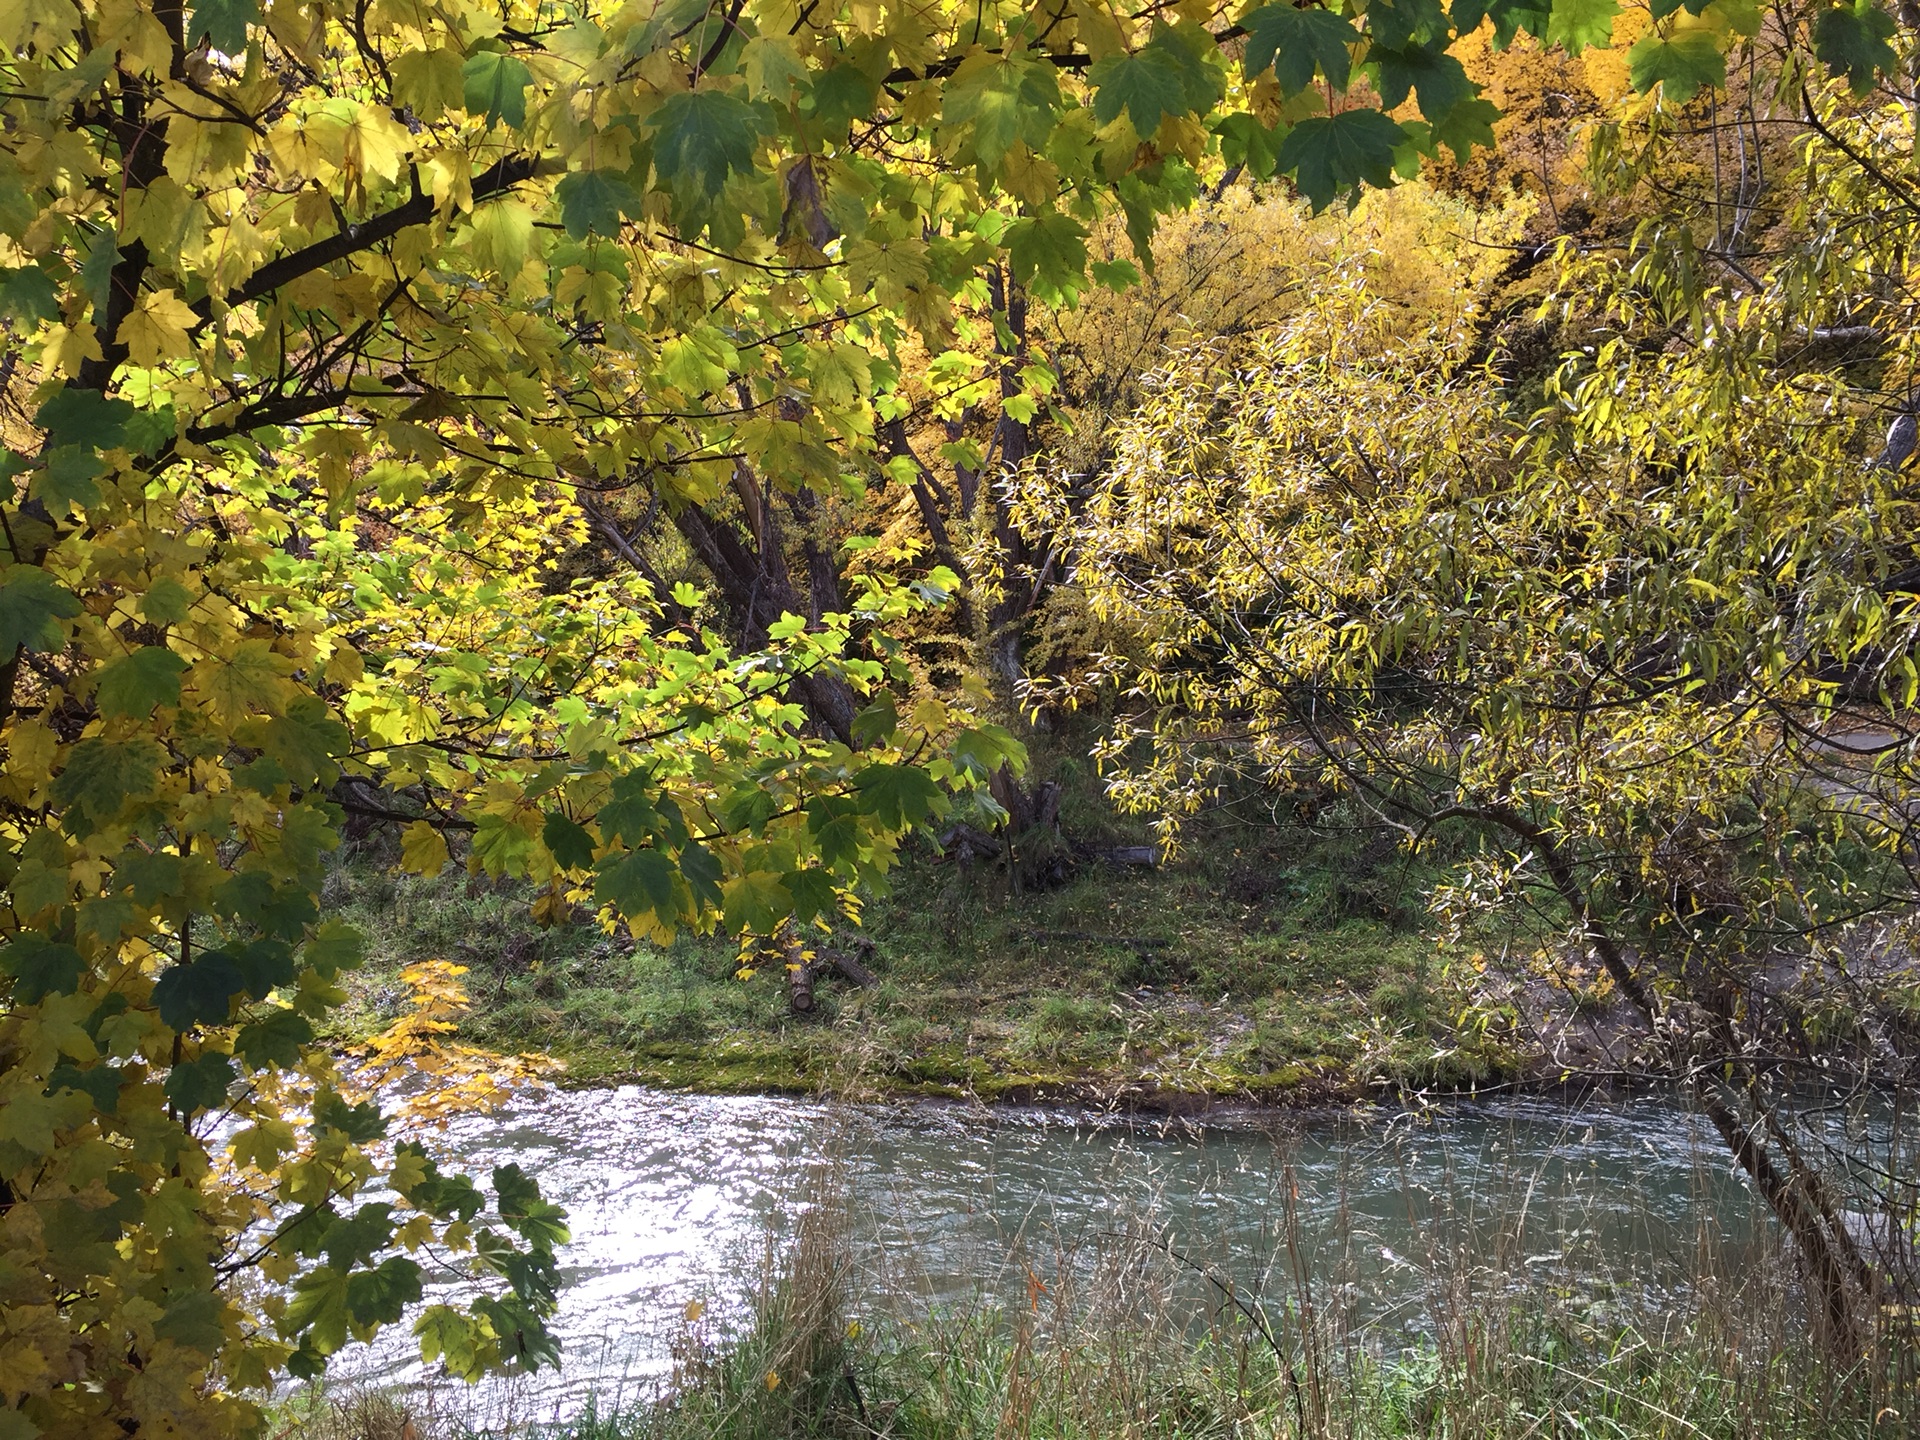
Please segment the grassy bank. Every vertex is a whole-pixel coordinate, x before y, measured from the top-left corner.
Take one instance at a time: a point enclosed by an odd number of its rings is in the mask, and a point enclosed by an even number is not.
[[[1047,886],[1017,882],[993,864],[960,865],[924,846],[908,856],[890,895],[871,900],[862,922],[877,983],[864,989],[823,980],[814,1014],[791,1015],[779,963],[740,980],[735,943],[687,936],[665,948],[604,931],[588,916],[544,931],[531,921],[525,892],[474,880],[454,868],[430,881],[393,874],[376,837],[334,872],[325,903],[370,936],[373,963],[357,977],[349,1026],[371,1029],[400,1003],[399,970],[416,960],[444,958],[470,966],[466,1039],[495,1048],[546,1050],[582,1082],[627,1078],[706,1091],[784,1091],[1018,1099],[1068,1098],[1177,1108],[1218,1099],[1305,1103],[1396,1088],[1466,1088],[1516,1071],[1526,1052],[1483,1027],[1455,1028],[1465,997],[1450,957],[1430,940],[1422,900],[1429,877],[1377,833],[1220,820],[1200,828],[1188,853],[1166,867],[1118,862],[1113,853],[1150,839],[1083,796]]]
[[[1193,1279],[1150,1244],[1116,1244],[1090,1261],[1015,1255],[1033,1281],[1030,1305],[917,1316],[857,1304],[859,1283],[833,1204],[809,1210],[781,1267],[756,1294],[745,1332],[722,1337],[690,1314],[672,1376],[640,1396],[532,1422],[509,1405],[476,1416],[444,1393],[308,1396],[282,1416],[276,1432],[290,1440],[467,1440],[478,1432],[537,1440],[1219,1440],[1535,1440],[1540,1437],[1608,1437],[1612,1440],[1853,1440],[1910,1435],[1915,1392],[1911,1333],[1882,1332],[1865,1353],[1836,1359],[1808,1342],[1787,1257],[1773,1251],[1734,1274],[1719,1270],[1707,1243],[1693,1281],[1662,1310],[1596,1303],[1598,1289],[1633,1295],[1633,1283],[1588,1287],[1536,1274],[1521,1262],[1494,1273],[1468,1262],[1466,1246],[1434,1268],[1416,1336],[1367,1324],[1336,1275],[1281,1281],[1265,1299],[1222,1291],[1196,1303]],[[1647,1257],[1618,1256],[1622,1281]]]

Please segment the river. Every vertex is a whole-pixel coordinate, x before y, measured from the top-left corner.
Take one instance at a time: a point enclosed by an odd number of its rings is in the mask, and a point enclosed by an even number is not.
[[[1443,1278],[1550,1277],[1595,1307],[1645,1303],[1694,1274],[1704,1254],[1735,1258],[1765,1230],[1712,1133],[1687,1111],[1656,1101],[1480,1104],[1304,1117],[1241,1115],[1206,1123],[938,1105],[863,1107],[759,1097],[703,1097],[631,1088],[540,1092],[501,1115],[460,1119],[437,1138],[444,1162],[478,1174],[513,1160],[570,1212],[572,1240],[559,1257],[566,1283],[555,1324],[566,1364],[515,1386],[516,1405],[556,1413],[641,1390],[666,1372],[694,1301],[710,1334],[734,1324],[801,1213],[824,1200],[839,1207],[852,1242],[856,1311],[1023,1303],[1121,1245],[1159,1256],[1178,1251],[1195,1306],[1219,1296],[1199,1267],[1279,1311],[1309,1283],[1323,1303],[1343,1304],[1378,1344],[1403,1343],[1426,1328],[1429,1298]],[[399,1327],[371,1348],[337,1356],[335,1376],[416,1385],[427,1378]]]

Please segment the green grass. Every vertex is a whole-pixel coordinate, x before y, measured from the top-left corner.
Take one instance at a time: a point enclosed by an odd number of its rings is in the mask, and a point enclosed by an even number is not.
[[[1862,1356],[1830,1357],[1809,1344],[1777,1254],[1741,1283],[1701,1283],[1675,1311],[1602,1319],[1577,1296],[1519,1274],[1478,1293],[1441,1285],[1429,1296],[1424,1340],[1389,1336],[1356,1324],[1334,1293],[1264,1306],[1258,1317],[1223,1306],[1208,1320],[1179,1303],[1152,1251],[1117,1251],[1088,1269],[1041,1265],[1049,1284],[1025,1307],[906,1316],[884,1309],[860,1319],[846,1246],[832,1202],[807,1211],[780,1271],[760,1287],[746,1332],[722,1341],[690,1320],[669,1383],[615,1408],[590,1404],[571,1418],[531,1425],[499,1413],[478,1421],[452,1404],[436,1418],[434,1395],[301,1396],[280,1415],[274,1432],[301,1440],[472,1440],[478,1431],[537,1440],[1230,1440],[1539,1440],[1875,1440],[1907,1435],[1915,1396],[1911,1332],[1889,1329]]]
[[[398,971],[418,959],[449,959],[470,967],[465,1039],[494,1048],[551,1052],[583,1083],[627,1078],[706,1091],[793,1091],[1020,1099],[1070,1098],[1173,1107],[1210,1098],[1310,1102],[1401,1087],[1467,1088],[1512,1071],[1518,1057],[1482,1035],[1454,1033],[1449,1020],[1462,1008],[1426,930],[1423,895],[1433,879],[1378,834],[1333,826],[1235,825],[1229,816],[1195,828],[1184,855],[1159,869],[1113,863],[1102,852],[1148,839],[1144,830],[1112,815],[1081,780],[1066,815],[1079,855],[1051,889],[1015,884],[998,867],[959,868],[923,846],[908,854],[888,895],[871,898],[862,922],[878,984],[862,991],[823,979],[813,1015],[792,1017],[777,963],[744,982],[735,977],[736,945],[722,938],[683,937],[666,948],[603,932],[589,917],[544,931],[532,922],[525,893],[451,871],[432,881],[395,875],[378,844],[363,847],[332,873],[323,903],[369,936],[371,962],[353,981],[347,1029],[374,1029],[404,1001]]]

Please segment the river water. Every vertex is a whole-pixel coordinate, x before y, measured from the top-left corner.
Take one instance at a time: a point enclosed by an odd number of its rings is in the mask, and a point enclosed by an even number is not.
[[[559,1412],[641,1390],[668,1371],[694,1301],[710,1334],[737,1324],[802,1213],[832,1203],[850,1238],[855,1305],[902,1315],[930,1307],[1023,1304],[1122,1246],[1161,1257],[1176,1250],[1195,1305],[1219,1296],[1200,1268],[1281,1314],[1304,1293],[1347,1307],[1358,1326],[1389,1346],[1422,1332],[1435,1286],[1475,1274],[1547,1278],[1596,1307],[1653,1301],[1694,1274],[1703,1254],[1737,1255],[1765,1229],[1712,1133],[1687,1111],[1655,1101],[1451,1105],[1443,1109],[1279,1118],[1244,1115],[1206,1123],[954,1106],[856,1107],[761,1097],[700,1097],[631,1088],[537,1093],[502,1115],[461,1119],[437,1138],[444,1162],[478,1174],[513,1160],[569,1211],[573,1241],[558,1256],[566,1283],[555,1324],[566,1364],[517,1386],[520,1402]],[[372,1348],[337,1356],[333,1371],[356,1379],[418,1384],[427,1378],[399,1327]]]

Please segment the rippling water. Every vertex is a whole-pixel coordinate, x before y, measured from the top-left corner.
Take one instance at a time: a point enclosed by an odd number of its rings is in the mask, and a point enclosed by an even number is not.
[[[687,1096],[630,1088],[541,1093],[504,1115],[459,1121],[440,1138],[448,1161],[477,1172],[515,1160],[569,1211],[573,1240],[559,1255],[566,1284],[555,1325],[567,1364],[522,1390],[545,1408],[642,1385],[665,1372],[689,1302],[700,1299],[721,1328],[742,1315],[748,1294],[828,1175],[851,1218],[858,1303],[900,1311],[1025,1297],[1030,1276],[1082,1265],[1115,1234],[1147,1234],[1280,1304],[1303,1275],[1382,1333],[1419,1329],[1435,1276],[1478,1258],[1499,1273],[1551,1271],[1601,1298],[1624,1281],[1642,1298],[1691,1271],[1701,1240],[1740,1247],[1758,1221],[1707,1127],[1682,1110],[1649,1101],[1576,1107],[1539,1103],[1295,1119],[1243,1117],[1209,1124],[944,1106],[852,1107],[769,1098]],[[404,1331],[335,1362],[334,1373],[387,1380],[424,1379]]]

